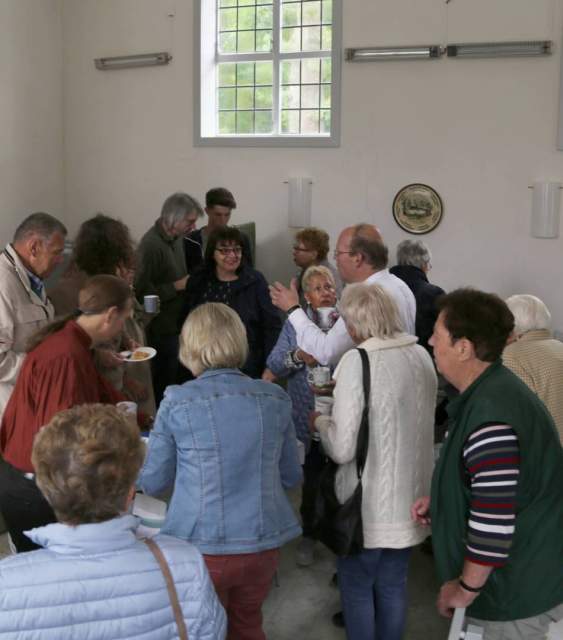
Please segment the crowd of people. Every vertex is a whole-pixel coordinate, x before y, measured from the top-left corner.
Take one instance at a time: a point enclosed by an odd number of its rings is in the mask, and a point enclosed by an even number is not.
[[[330,263],[328,233],[313,227],[297,232],[292,257],[298,271],[289,286],[268,282],[255,266],[254,248],[246,234],[229,224],[237,200],[223,186],[207,192],[204,209],[192,195],[179,192],[167,197],[157,220],[136,247],[124,223],[100,213],[80,225],[68,264],[52,285],[48,279],[62,261],[67,230],[59,220],[43,212],[26,217],[0,257],[0,508],[16,555],[0,562],[0,636],[17,638],[127,637],[263,640],[262,609],[278,567],[281,546],[299,537],[295,560],[302,568],[314,564],[318,537],[316,506],[329,459],[338,465],[333,488],[339,503],[346,503],[358,487],[357,451],[362,416],[368,415],[367,453],[361,476],[361,549],[336,559],[343,623],[349,640],[401,640],[407,609],[407,577],[411,550],[430,534],[440,587],[436,607],[443,616],[466,606],[468,619],[483,629],[483,640],[544,639],[550,623],[563,617],[563,346],[551,333],[551,316],[545,304],[533,295],[514,295],[507,299],[467,287],[448,292],[429,281],[432,254],[421,240],[404,240],[397,248],[397,264],[389,270],[389,251],[377,227],[361,223],[341,230]],[[142,540],[130,508],[137,492],[167,499],[164,525],[154,538]],[[437,398],[447,397],[447,432],[435,464]],[[126,363],[123,356],[146,344],[155,349],[151,361]],[[301,486],[300,520],[286,492]],[[369,369],[369,389],[364,388],[363,361]],[[157,307],[142,304],[158,296]],[[149,435],[145,450],[140,431]],[[204,214],[208,223],[195,229]]]

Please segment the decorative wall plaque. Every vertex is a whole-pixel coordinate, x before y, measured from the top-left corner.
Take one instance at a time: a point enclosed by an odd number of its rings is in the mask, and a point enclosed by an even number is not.
[[[393,202],[393,216],[398,225],[407,232],[414,234],[425,234],[436,228],[443,216],[443,203],[438,193],[428,185],[417,183],[413,183],[402,188],[396,195]]]

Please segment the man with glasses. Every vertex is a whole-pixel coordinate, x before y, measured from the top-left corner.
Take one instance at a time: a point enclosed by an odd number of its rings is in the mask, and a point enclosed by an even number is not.
[[[415,326],[416,305],[414,296],[406,284],[387,270],[388,251],[377,228],[368,224],[359,224],[345,229],[340,234],[334,255],[339,274],[346,284],[355,283],[377,284],[383,287],[393,298],[397,306],[406,333],[414,334]],[[296,332],[298,345],[302,350],[311,355],[321,364],[335,365],[346,351],[354,347],[354,343],[347,330],[344,321],[341,317],[329,332],[325,333],[312,322],[301,308],[296,282],[292,281],[289,289],[277,281],[270,289],[272,302],[280,309],[288,313],[288,317]]]

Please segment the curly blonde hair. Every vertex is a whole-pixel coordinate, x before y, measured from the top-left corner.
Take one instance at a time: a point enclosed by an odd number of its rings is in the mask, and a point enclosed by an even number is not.
[[[40,430],[35,439],[32,452],[32,461],[35,471],[37,485],[53,509],[59,521],[71,525],[102,522],[120,515],[125,509],[128,495],[135,482],[144,457],[144,451],[138,428],[126,416],[113,405],[91,404],[72,408],[56,414],[47,425]]]

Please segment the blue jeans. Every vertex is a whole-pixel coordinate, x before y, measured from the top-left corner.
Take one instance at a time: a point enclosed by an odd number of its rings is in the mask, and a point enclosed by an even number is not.
[[[407,581],[408,565],[411,548],[400,549],[378,548],[376,549],[364,549],[360,554],[338,558],[338,582],[340,589],[347,636],[348,640],[401,640],[405,624],[407,604]]]

